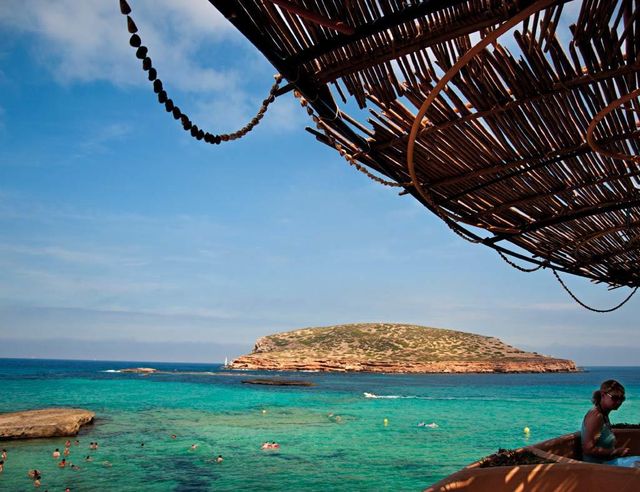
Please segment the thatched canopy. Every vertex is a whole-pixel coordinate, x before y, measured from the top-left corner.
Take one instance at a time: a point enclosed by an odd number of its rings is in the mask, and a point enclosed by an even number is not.
[[[294,88],[318,127],[309,129],[323,142],[334,147],[353,164],[371,170],[414,196],[459,234],[516,258],[617,286],[640,286],[640,212],[639,101],[640,13],[637,1],[586,0],[582,2],[507,0],[432,1],[385,0],[210,0],[265,56],[290,84],[281,91]],[[354,102],[351,116],[338,108]]]

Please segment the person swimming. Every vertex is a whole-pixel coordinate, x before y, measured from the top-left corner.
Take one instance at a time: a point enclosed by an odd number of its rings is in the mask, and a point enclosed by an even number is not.
[[[418,427],[437,428],[439,427],[437,423],[434,422],[427,424],[425,422],[421,422],[417,424]]]
[[[218,455],[216,459],[214,460],[218,463],[219,463],[223,462],[223,458],[222,455]]]
[[[66,459],[63,458],[58,464],[58,467],[63,468],[66,466]]]
[[[52,456],[55,460],[56,459],[60,458],[61,455],[59,450],[57,447],[52,454]]]
[[[40,479],[41,477],[39,470],[35,469],[31,470],[29,470],[27,474],[29,477],[30,478],[35,480],[36,479]]]

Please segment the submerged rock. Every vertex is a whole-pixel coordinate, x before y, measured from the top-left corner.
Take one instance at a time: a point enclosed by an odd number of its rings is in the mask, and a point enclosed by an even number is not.
[[[93,422],[96,413],[87,410],[74,408],[48,408],[42,409],[0,414],[0,439],[19,439],[76,436],[81,426]]]
[[[157,369],[153,368],[139,367],[137,368],[127,368],[119,370],[119,372],[124,373],[132,373],[147,374],[151,374],[157,372]]]
[[[281,386],[314,386],[314,382],[297,380],[275,379],[267,379],[257,378],[259,379],[244,380],[240,381],[244,384],[270,385]]]

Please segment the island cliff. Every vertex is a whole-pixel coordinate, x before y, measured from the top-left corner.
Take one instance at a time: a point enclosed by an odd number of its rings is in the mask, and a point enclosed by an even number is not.
[[[573,372],[578,369],[573,361],[554,358],[520,350],[504,343],[496,338],[451,330],[403,324],[379,323],[364,323],[315,328],[307,328],[271,335],[258,339],[252,352],[236,359],[228,367],[233,369],[297,371],[370,372],[399,373],[469,373],[506,372]]]

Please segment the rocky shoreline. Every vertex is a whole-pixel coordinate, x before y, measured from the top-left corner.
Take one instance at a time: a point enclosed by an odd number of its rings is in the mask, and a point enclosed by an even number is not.
[[[577,372],[578,369],[573,361],[563,359],[543,358],[531,360],[500,362],[470,361],[444,361],[419,363],[415,362],[408,362],[362,361],[339,359],[330,360],[324,359],[290,359],[286,360],[250,354],[245,356],[241,356],[230,364],[229,369],[251,370],[296,371],[398,373],[532,373]]]
[[[45,408],[47,409],[32,410],[0,414],[0,440],[58,437],[76,436],[82,426],[92,423],[95,417],[95,413],[89,410],[74,408]]]

